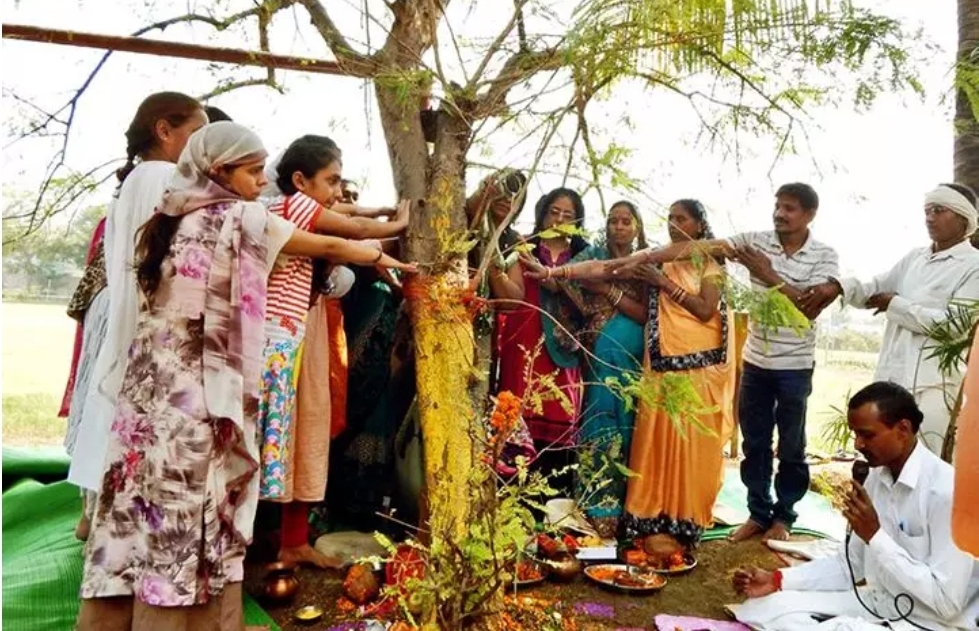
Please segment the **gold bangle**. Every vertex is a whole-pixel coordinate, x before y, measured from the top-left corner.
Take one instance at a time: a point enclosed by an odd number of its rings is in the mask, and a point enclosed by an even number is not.
[[[618,307],[622,300],[624,296],[624,291],[621,289],[614,290],[617,292],[615,299],[611,302],[613,307]]]

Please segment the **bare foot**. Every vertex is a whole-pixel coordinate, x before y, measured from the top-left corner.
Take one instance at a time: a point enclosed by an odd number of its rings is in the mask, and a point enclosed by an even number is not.
[[[341,569],[345,565],[342,559],[326,556],[308,544],[296,547],[281,548],[278,557],[279,561],[292,564],[316,567],[322,569]]]
[[[733,543],[737,543],[743,541],[762,535],[765,531],[761,525],[752,520],[748,520],[728,536],[728,540]]]
[[[780,521],[775,521],[771,527],[767,530],[761,540],[768,542],[769,540],[780,541],[785,541],[789,539],[791,532],[790,528],[787,525]]]
[[[81,541],[87,541],[90,533],[91,521],[83,515],[79,520],[74,533],[75,538]]]

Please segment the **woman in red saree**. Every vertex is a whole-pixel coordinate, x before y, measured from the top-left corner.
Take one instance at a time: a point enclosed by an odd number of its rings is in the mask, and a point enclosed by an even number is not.
[[[578,344],[570,333],[578,329],[580,315],[553,279],[540,281],[523,276],[523,263],[506,271],[490,270],[505,282],[504,292],[495,292],[497,297],[526,303],[514,307],[501,319],[498,338],[499,375],[498,391],[509,391],[524,400],[524,416],[538,454],[533,466],[543,473],[552,474],[572,464],[576,425],[580,409],[582,389]],[[584,207],[579,195],[573,190],[559,187],[546,195],[537,203],[534,235],[527,241],[534,246],[530,257],[547,268],[563,265],[588,245],[583,238],[555,228],[582,224],[584,217]],[[567,471],[550,482],[554,487],[567,494],[571,492],[571,474]],[[550,379],[561,395],[540,394],[541,384]],[[537,406],[528,399],[542,398]]]

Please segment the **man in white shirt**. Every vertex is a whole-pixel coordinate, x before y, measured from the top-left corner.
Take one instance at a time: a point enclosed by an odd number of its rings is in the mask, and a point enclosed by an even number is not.
[[[952,467],[927,450],[916,438],[923,416],[910,392],[891,382],[875,382],[854,395],[848,405],[848,420],[855,437],[855,446],[873,468],[864,487],[854,481],[843,512],[852,530],[840,554],[771,573],[755,568],[739,570],[734,577],[735,588],[750,599],[735,609],[738,619],[754,628],[769,631],[792,631],[816,626],[818,618],[837,617],[824,628],[864,629],[875,629],[885,618],[893,629],[912,629],[904,617],[920,627],[936,631],[976,629],[979,624],[979,563],[954,545],[951,533],[951,508],[954,476]],[[853,585],[867,581],[858,591]]]
[[[976,231],[977,215],[975,194],[967,187],[948,183],[925,195],[925,221],[932,245],[910,251],[889,271],[865,283],[851,278],[812,289],[802,304],[831,301],[842,294],[844,302],[859,308],[871,308],[886,315],[887,324],[874,379],[893,381],[911,390],[926,415],[920,438],[930,450],[940,454],[954,403],[960,388],[964,366],[957,366],[948,374],[942,374],[937,358],[930,357],[934,343],[929,340],[927,330],[947,319],[949,303],[979,300],[979,252],[969,243],[969,236]]]

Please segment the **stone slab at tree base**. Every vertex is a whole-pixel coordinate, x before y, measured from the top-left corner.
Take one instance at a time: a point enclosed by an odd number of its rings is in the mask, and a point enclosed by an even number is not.
[[[361,558],[373,556],[383,556],[385,552],[384,548],[375,540],[373,534],[354,531],[344,531],[342,532],[329,533],[319,537],[314,544],[316,550],[328,557],[342,559],[345,566],[352,565]]]

